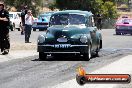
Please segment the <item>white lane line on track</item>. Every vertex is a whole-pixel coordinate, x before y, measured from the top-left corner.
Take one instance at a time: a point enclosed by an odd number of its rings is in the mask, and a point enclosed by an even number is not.
[[[0,55],[0,62],[3,62],[15,59],[25,58],[31,56],[37,55],[39,54],[35,51],[29,50],[19,50],[17,51],[12,51],[7,55]]]
[[[132,55],[127,55],[129,56],[126,56],[117,61],[114,62],[106,66],[94,71],[94,72],[89,73],[92,74],[132,74]],[[73,80],[70,80],[66,82],[62,83],[52,87],[53,88],[114,88],[119,85],[117,84],[86,84],[83,86],[78,85],[76,81],[76,79],[71,79]]]

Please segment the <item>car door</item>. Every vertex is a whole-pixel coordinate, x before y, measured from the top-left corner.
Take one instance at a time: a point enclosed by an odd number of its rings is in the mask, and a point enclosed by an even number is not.
[[[95,26],[95,25],[94,21],[93,16],[89,16],[88,21],[89,19],[89,25],[90,33],[92,40],[92,49],[94,49],[94,51],[97,47],[97,39],[96,35],[97,29]]]

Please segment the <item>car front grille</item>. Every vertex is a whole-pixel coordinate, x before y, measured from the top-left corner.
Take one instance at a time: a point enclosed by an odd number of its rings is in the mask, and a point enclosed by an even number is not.
[[[132,26],[120,26],[119,29],[132,29]]]
[[[48,25],[48,23],[37,23],[37,25]]]
[[[132,26],[128,26],[128,29],[132,29]]]

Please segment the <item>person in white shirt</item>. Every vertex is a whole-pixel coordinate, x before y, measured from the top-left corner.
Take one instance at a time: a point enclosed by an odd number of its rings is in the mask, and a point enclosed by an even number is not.
[[[31,10],[28,10],[27,14],[25,16],[25,43],[32,43],[30,42],[29,41],[29,40],[31,33],[33,21],[33,16]]]

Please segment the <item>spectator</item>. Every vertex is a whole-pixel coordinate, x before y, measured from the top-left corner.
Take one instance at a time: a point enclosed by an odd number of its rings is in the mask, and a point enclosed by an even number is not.
[[[27,5],[26,7],[25,5],[21,11],[21,26],[20,24],[21,28],[21,35],[24,35],[25,23],[25,16],[27,13]]]
[[[4,9],[4,4],[2,3],[0,3],[0,46],[2,54],[5,55],[9,53],[10,46],[9,35],[9,21],[10,23],[9,18],[9,12],[8,11]]]
[[[25,43],[32,43],[28,41],[30,40],[29,39],[31,34],[33,19],[33,16],[31,12],[31,10],[28,10],[27,14],[25,16]]]
[[[101,30],[102,28],[102,18],[101,14],[97,14],[97,26],[98,30]]]

